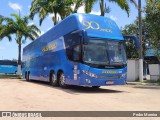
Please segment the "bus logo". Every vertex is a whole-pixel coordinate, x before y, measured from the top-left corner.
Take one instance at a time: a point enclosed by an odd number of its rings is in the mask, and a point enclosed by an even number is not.
[[[104,32],[108,32],[112,33],[112,30],[110,29],[105,28],[101,28],[101,26],[99,25],[100,24],[94,21],[89,21],[91,22],[87,21],[84,21],[83,20],[82,25],[86,27],[85,29],[87,30],[88,29],[98,30]]]
[[[53,43],[52,43],[42,48],[42,52],[47,52],[56,48],[57,47],[57,43],[55,42]]]

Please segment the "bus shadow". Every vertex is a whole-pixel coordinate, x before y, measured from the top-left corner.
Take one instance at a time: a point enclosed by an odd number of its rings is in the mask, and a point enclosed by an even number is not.
[[[41,85],[42,86],[49,87],[55,89],[61,90],[68,93],[72,94],[83,93],[88,93],[92,94],[93,92],[93,94],[97,93],[101,94],[99,93],[121,93],[126,91],[115,90],[111,89],[105,89],[100,87],[100,88],[85,87],[83,86],[68,86],[67,89],[64,89],[60,87],[55,87],[51,86],[48,82],[41,81],[31,80],[30,83],[35,84]],[[24,80],[22,80],[25,82],[28,82]]]
[[[125,91],[114,90],[112,89],[106,89],[99,87],[101,88],[84,87],[82,86],[69,86],[69,90],[73,91],[71,92],[80,93],[92,93],[90,94],[95,93],[120,93]]]

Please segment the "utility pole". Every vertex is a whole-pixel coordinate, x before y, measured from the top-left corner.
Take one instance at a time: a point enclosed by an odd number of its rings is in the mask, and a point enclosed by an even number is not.
[[[139,39],[140,43],[139,54],[139,79],[142,83],[143,81],[143,53],[142,40],[142,20],[141,11],[142,13],[141,4],[141,0],[138,0],[138,14],[139,28]]]

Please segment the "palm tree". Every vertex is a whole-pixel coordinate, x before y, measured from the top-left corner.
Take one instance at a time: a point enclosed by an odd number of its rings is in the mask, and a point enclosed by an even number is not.
[[[72,13],[77,13],[78,8],[82,6],[86,7],[85,8],[85,12],[87,13],[90,13],[92,9],[94,4],[99,1],[100,9],[101,13],[101,17],[102,16],[106,15],[104,14],[110,11],[110,8],[106,6],[105,0],[34,0],[33,2],[32,0],[30,11],[30,16],[33,20],[33,17],[38,13],[39,13],[40,23],[41,26],[43,20],[50,14],[54,14],[54,16],[52,18],[54,24],[58,24],[57,23],[61,18],[63,20],[64,18]],[[129,1],[135,4],[136,8],[137,6],[135,0],[108,0],[109,2],[113,2],[117,4],[121,9],[126,11],[129,17],[129,7],[128,3]],[[72,6],[75,5],[74,9],[72,9]],[[58,13],[60,16],[60,18],[59,19],[58,17]]]
[[[83,4],[85,7],[85,11],[86,13],[90,13],[92,9],[94,4],[97,2],[99,2],[100,9],[101,15],[102,16],[106,15],[104,14],[110,11],[110,10],[109,6],[108,8],[105,2],[105,0],[83,0]],[[129,17],[129,11],[130,11],[128,2],[130,1],[132,3],[137,7],[136,1],[134,0],[108,0],[109,2],[113,2],[117,4],[121,9],[126,11]]]
[[[79,7],[84,6],[85,11],[86,13],[90,13],[93,7],[93,5],[99,0],[75,0],[74,3],[75,1],[75,6],[73,12],[76,13],[77,13]]]
[[[45,1],[36,0],[32,1],[30,11],[30,16],[33,20],[33,18],[35,15],[35,14],[39,13],[40,22],[40,26],[42,22],[49,14],[54,14],[54,17],[53,15],[52,19],[55,25],[56,23],[57,25],[58,19],[58,14],[60,15],[60,19],[63,19],[67,16],[72,13],[71,5],[73,5],[73,1],[75,0],[49,0]]]
[[[0,31],[8,26],[5,25],[7,24],[4,24],[5,19],[6,20],[4,16],[0,15]],[[0,40],[2,40],[2,38],[6,37],[10,40],[8,41],[11,41],[11,36],[9,35],[5,32],[7,34],[1,34],[1,31],[0,33]]]
[[[18,74],[21,74],[21,46],[23,42],[24,44],[27,38],[31,40],[33,40],[37,37],[39,36],[40,30],[37,28],[38,27],[32,24],[32,25],[27,24],[29,23],[29,19],[31,19],[27,16],[26,16],[22,18],[21,17],[19,13],[19,15],[17,14],[12,14],[10,15],[14,17],[14,19],[10,18],[3,18],[4,21],[5,19],[6,25],[5,23],[4,27],[1,27],[0,32],[0,37],[2,40],[5,36],[9,36],[13,34],[17,35],[16,36],[16,39],[15,39],[18,45]]]

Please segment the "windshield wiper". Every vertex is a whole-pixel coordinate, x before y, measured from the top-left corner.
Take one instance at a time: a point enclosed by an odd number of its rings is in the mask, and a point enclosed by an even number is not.
[[[123,62],[112,62],[112,64],[126,64]]]
[[[86,63],[98,65],[109,65],[109,61],[108,63],[96,62],[91,62],[85,61]]]

